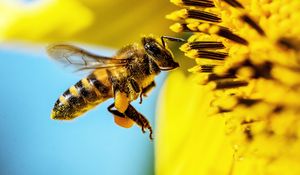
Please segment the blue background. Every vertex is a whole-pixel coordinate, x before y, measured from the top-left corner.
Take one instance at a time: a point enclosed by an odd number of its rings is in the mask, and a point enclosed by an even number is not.
[[[105,175],[149,175],[154,174],[153,153],[153,147],[154,143],[149,141],[148,137],[148,133],[142,134],[141,130],[136,125],[129,129],[125,129],[118,126],[114,123],[113,118],[106,108],[112,101],[107,101],[78,119],[71,121],[58,121],[50,119],[50,112],[57,98],[68,88],[82,78],[63,69],[48,58],[43,48],[37,48],[24,52],[27,48],[22,46],[22,50],[8,49],[0,46],[0,79],[1,83],[0,90],[0,137],[1,141],[0,148],[0,175],[88,175],[100,174]],[[134,106],[149,119],[154,128],[155,105],[159,88],[157,87],[151,93],[149,97],[144,99],[143,104],[133,103]],[[112,55],[115,51],[99,50],[97,51],[103,55]],[[162,84],[163,75],[156,78],[157,84]]]

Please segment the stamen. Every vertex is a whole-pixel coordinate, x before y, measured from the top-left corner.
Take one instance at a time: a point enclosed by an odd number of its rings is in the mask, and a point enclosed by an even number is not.
[[[251,119],[249,120],[243,120],[241,123],[241,125],[250,124],[258,121],[256,120]]]
[[[219,107],[218,109],[218,113],[225,113],[233,111],[230,109],[224,109]]]
[[[198,10],[184,9],[180,9],[182,10],[175,11],[167,15],[166,14],[166,18],[174,21],[179,21],[184,20],[188,18],[196,19],[211,22],[221,22],[221,18],[220,18],[216,15],[212,13],[207,12]]]
[[[197,72],[208,73],[212,73],[215,66],[216,65],[212,65],[212,64],[210,65],[198,65],[193,67],[188,70],[190,72]],[[204,78],[203,83],[201,84],[203,84],[207,83],[206,79],[208,78]]]
[[[259,78],[263,77],[267,79],[270,79],[271,77],[271,70],[273,66],[271,62],[268,62],[268,61],[258,65],[253,64],[250,59],[246,59],[241,65],[243,67],[249,67],[253,68],[254,72],[254,74],[252,78]]]
[[[270,62],[266,62],[261,65],[255,66],[255,74],[253,78],[259,78],[263,77],[267,79],[268,79],[272,78],[271,73],[272,67],[273,69],[273,64]]]
[[[260,99],[252,99],[238,98],[238,103],[241,104],[248,106],[251,106],[261,101]]]
[[[237,35],[232,33],[229,29],[222,27],[221,27],[219,31],[217,33],[218,35],[228,39],[237,43],[245,45],[248,45],[248,41],[241,37]]]
[[[206,80],[211,81],[213,81],[227,79],[231,79],[236,78],[236,76],[231,74],[227,74],[222,76],[215,74],[209,74],[208,79]]]
[[[223,76],[223,75],[221,76],[214,73],[209,73],[211,74],[203,74],[201,75],[200,84],[205,85],[210,82],[220,80],[231,79],[231,80],[237,77],[234,75],[230,75],[228,74]],[[192,71],[195,72],[200,72],[198,71]],[[200,71],[201,73],[201,70]]]
[[[216,15],[212,13],[207,12],[198,10],[187,10],[187,17],[190,18],[197,19],[205,21],[213,22],[217,22],[217,23],[221,22],[221,18],[220,18]]]
[[[241,5],[243,4],[241,4],[236,0],[222,0],[224,1],[228,4],[232,6],[232,7],[239,8],[245,8]]]
[[[192,58],[202,58],[216,60],[224,60],[228,55],[228,53],[224,52],[211,51],[197,50],[192,50],[187,52],[186,51],[186,56],[188,56]]]
[[[192,32],[192,31],[188,26],[187,28],[187,24],[181,23],[176,23],[170,26],[170,28],[171,30],[177,33],[184,32]]]
[[[198,23],[198,27],[197,28],[199,32],[201,32],[209,34],[216,34],[220,36],[228,39],[234,42],[245,45],[248,45],[248,41],[241,37],[237,35],[232,33],[228,28],[220,26],[214,24],[204,23]],[[189,27],[189,23],[187,26]]]
[[[298,41],[292,38],[282,37],[280,38],[279,38],[277,43],[280,45],[289,49],[298,50],[300,50],[300,41]]]
[[[241,15],[241,18],[244,22],[248,24],[260,34],[260,35],[265,36],[265,33],[261,27],[252,19],[247,15],[243,15],[242,17]]]
[[[277,106],[273,109],[274,114],[275,113],[279,113],[283,111],[284,110],[284,106],[280,105],[279,105]]]
[[[215,65],[201,65],[200,68],[201,66],[201,70],[200,71],[204,73],[212,73],[213,71],[213,67],[214,69]]]
[[[195,41],[197,42],[193,42],[187,43],[189,48],[192,49],[200,49],[198,50],[205,49],[222,49],[226,47],[221,43],[223,42],[207,41]]]
[[[244,86],[247,86],[248,84],[248,82],[239,80],[234,81],[230,80],[229,81],[225,80],[223,81],[215,81],[213,85],[212,83],[212,88],[215,89],[223,89],[232,88],[236,88]]]
[[[214,1],[208,0],[171,0],[171,2],[178,6],[193,6],[206,8],[215,7],[214,3],[212,2]]]

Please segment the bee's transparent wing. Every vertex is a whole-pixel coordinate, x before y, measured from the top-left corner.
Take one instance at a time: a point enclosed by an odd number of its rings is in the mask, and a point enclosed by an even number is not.
[[[54,44],[56,45],[51,45],[47,47],[47,52],[50,57],[63,64],[67,66],[71,65],[76,70],[74,71],[93,69],[97,69],[113,67],[123,66],[127,64],[128,63],[128,59],[117,59],[103,56],[99,56],[89,52],[85,50],[71,45],[65,44]]]

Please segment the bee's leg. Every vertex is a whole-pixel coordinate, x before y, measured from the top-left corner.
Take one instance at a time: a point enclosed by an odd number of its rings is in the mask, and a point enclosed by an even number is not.
[[[140,101],[139,103],[141,104],[142,102],[142,97],[144,92],[143,92],[145,88],[144,87],[141,91],[141,89],[137,82],[133,79],[132,80],[131,78],[130,83],[133,89],[136,93],[139,93]]]
[[[107,70],[107,74],[112,84],[113,94],[114,92],[115,105],[114,105],[117,110],[122,113],[124,113],[127,108],[129,103],[129,99],[127,93],[128,95],[128,91],[126,88],[126,80],[118,78],[112,75],[111,71],[108,68]]]
[[[165,47],[165,40],[173,41],[178,42],[186,42],[186,40],[182,38],[178,38],[169,36],[161,36],[161,39],[163,47]]]
[[[119,91],[120,90],[116,90],[114,95],[115,97],[115,107],[119,112],[124,113],[125,111],[128,107],[129,103],[129,99],[127,95],[127,93]]]
[[[114,107],[114,103],[112,104],[109,106],[108,106],[107,110],[114,115],[120,117],[125,118],[125,115],[117,110],[111,109]]]
[[[114,116],[114,120],[116,124],[122,127],[129,128],[133,125],[134,122],[123,114],[127,108],[129,104],[129,100],[128,96],[126,92],[128,92],[124,87],[124,81],[116,80],[116,78],[111,76],[113,81],[112,82],[111,80],[114,94],[114,99],[115,103],[112,104],[108,107],[108,111],[112,113]],[[111,109],[115,106],[116,110]]]
[[[131,105],[129,103],[129,105],[125,112],[125,115],[132,120],[138,125],[142,128],[142,132],[145,133],[145,129],[148,129],[150,133],[149,136],[150,139],[153,140],[152,133],[152,128],[150,124],[146,118],[140,113]]]
[[[130,79],[130,83],[133,89],[136,93],[140,93],[141,91],[141,89],[139,85],[134,79]]]
[[[129,100],[128,95],[129,91],[127,90],[126,81],[122,80],[114,80],[116,81],[112,81],[113,90],[114,94],[115,103],[114,104],[115,107],[119,112],[124,113],[128,106],[130,101]]]
[[[140,102],[139,102],[141,105],[142,101],[142,97],[144,97],[142,96],[147,97],[147,93],[149,93],[156,85],[155,81],[152,81],[149,85],[142,89],[142,92],[140,94]]]
[[[130,128],[134,123],[134,121],[133,121],[122,113],[117,110],[111,109],[114,107],[114,103],[112,104],[107,108],[109,112],[113,114],[114,116],[114,120],[116,124],[122,127],[126,128]]]

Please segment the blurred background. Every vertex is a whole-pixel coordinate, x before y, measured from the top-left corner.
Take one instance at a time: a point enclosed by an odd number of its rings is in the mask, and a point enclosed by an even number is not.
[[[170,22],[164,19],[164,16],[175,8],[167,1],[156,0],[150,1],[129,0],[125,1],[119,0],[111,1],[105,0],[0,0],[0,58],[1,62],[0,77],[1,82],[0,93],[0,175],[39,175],[43,174],[68,175],[98,174],[105,175],[149,175],[154,174],[154,162],[153,147],[154,143],[149,141],[148,134],[142,134],[141,130],[136,126],[129,129],[120,128],[114,123],[113,118],[106,108],[113,100],[108,101],[77,119],[69,122],[50,120],[50,113],[56,100],[64,91],[83,77],[66,71],[47,57],[45,48],[49,43],[58,42],[68,42],[94,52],[101,55],[111,56],[123,45],[133,42],[139,42],[140,36],[144,34],[154,34],[158,36],[171,34],[168,28]],[[144,99],[143,104],[133,103],[136,108],[147,117],[154,128],[155,110],[156,100],[165,75],[161,74],[156,80],[158,87],[153,90],[149,97]]]
[[[137,126],[127,129],[119,127],[114,123],[112,115],[106,109],[108,105],[112,103],[112,99],[104,103],[94,110],[92,110],[85,115],[73,121],[58,121],[50,119],[50,112],[56,100],[65,90],[82,78],[65,71],[60,67],[49,60],[41,48],[38,54],[34,54],[29,52],[24,52],[13,49],[8,49],[2,46],[0,50],[1,64],[0,76],[1,80],[0,103],[1,107],[0,116],[0,135],[1,139],[0,150],[0,175],[7,175],[62,174],[149,174],[153,174],[153,143],[149,141],[148,134],[142,134],[141,130]],[[148,117],[151,123],[154,124],[155,107],[155,103],[159,88],[156,88],[149,97],[144,99],[143,104],[132,103],[138,110]],[[110,55],[114,51],[100,50],[100,54]],[[156,83],[161,84],[163,76],[159,76]]]

